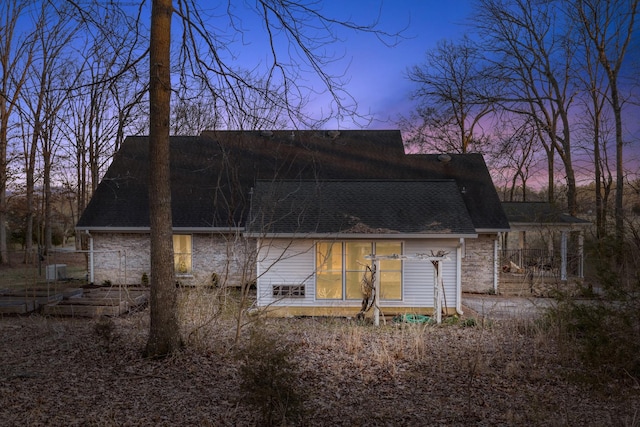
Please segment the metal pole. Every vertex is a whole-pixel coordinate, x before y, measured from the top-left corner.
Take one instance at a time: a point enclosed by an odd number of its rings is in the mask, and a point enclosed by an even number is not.
[[[375,326],[379,326],[380,320],[379,321],[380,315],[379,305],[380,299],[380,273],[379,275],[380,270],[379,265],[380,261],[376,259],[374,262],[374,286],[375,292],[374,299],[375,297],[374,304],[374,322]]]

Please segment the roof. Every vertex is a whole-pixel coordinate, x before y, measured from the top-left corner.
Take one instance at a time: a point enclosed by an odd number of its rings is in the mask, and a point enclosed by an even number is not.
[[[288,234],[376,234],[467,235],[475,235],[475,228],[467,211],[455,181],[373,181],[283,181],[279,182],[265,181],[257,182],[253,196],[251,221],[247,229],[251,232],[271,235]]]
[[[174,136],[170,138],[173,224],[175,228],[210,229],[243,227],[249,214],[251,189],[260,181],[364,181],[373,180],[389,182],[443,180],[452,181],[476,230],[507,230],[509,226],[484,160],[480,154],[450,154],[446,158],[433,154],[405,154],[399,130],[285,131],[207,131],[198,136]],[[149,162],[149,137],[127,137],[77,224],[79,230],[149,228],[148,186]],[[393,193],[384,184],[386,195]]]
[[[510,223],[517,224],[534,224],[538,225],[542,224],[549,225],[553,224],[558,225],[589,225],[590,221],[575,217],[563,212],[554,205],[548,202],[503,202],[502,205],[505,212]]]

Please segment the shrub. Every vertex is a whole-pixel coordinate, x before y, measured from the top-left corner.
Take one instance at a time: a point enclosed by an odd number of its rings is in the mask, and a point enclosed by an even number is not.
[[[576,299],[561,295],[559,304],[548,312],[549,325],[555,326],[561,342],[567,347],[567,354],[573,357],[574,354],[592,369],[594,380],[599,377],[632,378],[637,381],[640,377],[640,341],[636,338],[640,336],[640,279],[636,265],[628,265],[624,268],[619,268],[614,261],[615,252],[611,248],[611,242],[605,240],[594,248],[597,283],[601,286],[602,296],[590,300]]]
[[[293,360],[294,353],[291,347],[280,342],[267,332],[256,326],[251,331],[249,344],[240,354],[242,361],[240,369],[241,387],[246,394],[247,402],[259,408],[262,418],[262,423],[267,426],[293,424],[300,423],[303,418],[303,399],[296,386],[298,379],[298,367]]]
[[[220,286],[221,285],[219,276],[218,275],[216,272],[213,272],[211,276],[211,286],[214,288],[216,288]]]

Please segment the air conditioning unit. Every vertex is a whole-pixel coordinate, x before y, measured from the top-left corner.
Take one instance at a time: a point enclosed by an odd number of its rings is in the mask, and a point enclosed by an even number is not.
[[[67,279],[66,268],[66,264],[53,264],[46,267],[46,280],[50,281],[63,280]]]

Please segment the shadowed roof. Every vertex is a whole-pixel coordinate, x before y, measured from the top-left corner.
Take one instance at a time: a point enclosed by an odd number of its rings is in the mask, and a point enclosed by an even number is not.
[[[281,234],[293,233],[298,234],[328,233],[387,234],[407,233],[422,234],[475,234],[475,229],[454,180],[444,181],[285,181],[278,182],[258,181],[253,196],[251,220],[247,230],[254,233]]]
[[[546,224],[587,225],[591,223],[587,220],[581,219],[562,212],[558,208],[552,204],[547,202],[502,202],[503,208],[510,223]]]
[[[248,216],[250,191],[259,181],[325,181],[329,180],[352,181],[408,181],[453,180],[450,190],[458,193],[476,230],[507,230],[509,225],[481,154],[449,155],[445,162],[436,155],[405,154],[400,132],[396,130],[302,131],[207,131],[198,136],[171,136],[171,174],[173,227],[196,228],[216,228],[243,227]],[[78,229],[148,228],[149,224],[148,191],[149,160],[148,137],[127,137],[77,224]],[[386,195],[392,193],[385,184]]]

